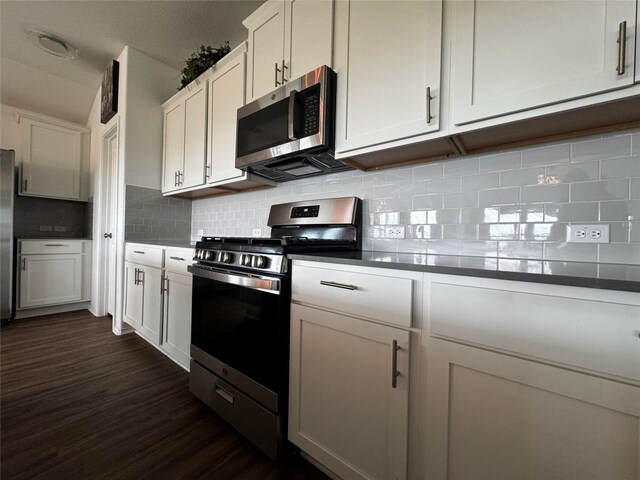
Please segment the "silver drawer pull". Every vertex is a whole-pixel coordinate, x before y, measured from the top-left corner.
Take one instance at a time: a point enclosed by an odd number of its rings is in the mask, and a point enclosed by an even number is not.
[[[351,290],[357,290],[358,288],[357,286],[353,285],[339,283],[335,282],[321,280],[320,283],[322,285],[327,286],[344,289]]]
[[[50,247],[61,247],[66,245],[64,244],[45,244],[45,246]]]
[[[215,387],[215,393],[229,403],[233,405],[234,403],[234,396],[230,393],[219,386],[217,384]]]
[[[134,251],[134,253],[141,254],[145,254],[145,252],[143,251]]]
[[[393,340],[392,345],[392,379],[391,384],[393,389],[397,388],[397,378],[400,374],[397,368],[397,353],[400,349],[400,347],[397,340]]]
[[[170,256],[169,258],[173,260],[184,261],[185,261],[185,259],[181,257]]]

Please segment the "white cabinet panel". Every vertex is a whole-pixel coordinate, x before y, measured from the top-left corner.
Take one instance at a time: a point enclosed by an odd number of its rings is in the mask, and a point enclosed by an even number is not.
[[[595,480],[608,479],[635,479],[640,473],[640,388],[487,351],[432,338],[428,345],[427,400],[425,410],[428,421],[427,434],[426,477],[436,480],[445,479],[491,478],[496,480],[529,479]]]
[[[182,102],[177,102],[165,108],[164,117],[164,148],[163,171],[163,192],[174,190],[178,188],[177,175],[182,166],[183,156],[184,134],[184,106]]]
[[[439,127],[441,26],[442,22],[442,3],[438,1],[421,2],[415,1],[378,2],[374,1],[344,1],[336,3],[335,28],[335,68],[338,78],[336,133],[336,152],[343,152],[436,131]],[[427,98],[428,87],[432,100]]]
[[[402,330],[294,304],[291,311],[291,349],[290,384],[289,439],[313,457],[345,479],[406,479],[407,459],[409,351],[409,331]],[[397,361],[397,386],[392,385],[393,341],[398,342]]]
[[[82,299],[83,255],[79,254],[59,254],[57,255],[25,255],[20,258],[20,270],[19,274],[20,284],[18,307],[23,308],[43,306],[80,301]]]
[[[207,94],[206,83],[201,86],[185,99],[185,109],[184,132],[185,136],[184,147],[184,161],[180,183],[180,188],[186,188],[204,184],[206,149],[207,121]]]
[[[165,274],[164,297],[163,334],[162,348],[166,351],[185,368],[189,369],[190,355],[191,327],[192,287],[192,275],[182,275],[168,272]]]
[[[454,1],[453,66],[452,72],[454,120],[456,124],[497,116],[628,86],[633,83],[635,0],[600,0],[596,1],[554,0],[490,1]],[[625,74],[617,71],[619,50],[618,35],[621,22],[627,23]]]
[[[125,262],[124,297],[124,318],[126,322],[135,328],[139,328],[142,322],[143,308],[143,286],[139,283],[140,269],[138,265]]]
[[[157,345],[161,344],[162,306],[162,270],[149,267],[139,267],[141,271],[140,282],[143,288],[143,301],[142,318],[139,331],[153,343]]]
[[[208,183],[226,182],[230,180],[246,178],[246,173],[241,170],[235,168],[237,118],[237,110],[244,105],[245,91],[245,73],[246,57],[243,49],[231,62],[226,64],[209,79],[209,126],[208,171]]]

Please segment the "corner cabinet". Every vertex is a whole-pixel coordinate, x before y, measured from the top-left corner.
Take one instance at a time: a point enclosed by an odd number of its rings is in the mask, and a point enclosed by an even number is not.
[[[420,283],[412,273],[364,268],[342,268],[327,264],[312,264],[294,261],[292,276],[292,292],[290,356],[289,440],[342,479],[406,479],[408,466],[410,360],[414,311],[414,288]]]
[[[444,275],[425,275],[425,298],[431,298],[426,312],[431,331],[425,345],[426,363],[421,410],[423,417],[425,446],[423,478],[438,480],[475,478],[508,479],[520,478],[577,480],[592,479],[636,479],[640,473],[640,294]]]
[[[203,184],[205,179],[207,120],[207,82],[196,80],[163,105],[164,115],[163,181],[162,192],[166,193],[181,189],[195,187]]]
[[[453,116],[454,124],[462,124],[630,86],[634,83],[634,65],[636,10],[636,0],[558,1],[507,2],[475,0],[453,2],[454,33],[452,37],[453,59],[452,82]]]
[[[242,23],[249,31],[247,102],[252,101],[266,94],[287,82],[323,65],[331,66],[334,0],[269,0]]]
[[[336,152],[343,153],[359,149],[382,144],[434,132],[440,128],[440,86],[442,15],[442,1],[371,2],[352,0],[335,2],[334,68],[338,76],[336,128]]]
[[[89,130],[84,127],[52,118],[21,111],[16,111],[16,118],[19,124],[19,138],[18,161],[20,167],[20,178],[19,195],[86,201],[88,189],[88,160]]]
[[[158,348],[176,363],[185,369],[189,370],[191,330],[191,313],[192,277],[186,267],[192,263],[193,250],[185,248],[173,248],[151,245],[127,243],[125,251],[124,320],[150,343]]]

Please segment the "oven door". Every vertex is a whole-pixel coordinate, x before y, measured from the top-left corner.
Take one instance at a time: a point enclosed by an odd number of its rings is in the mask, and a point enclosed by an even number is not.
[[[288,383],[290,283],[287,277],[258,276],[194,265],[188,268],[193,274],[191,354],[194,360],[271,410],[277,412],[286,406]]]

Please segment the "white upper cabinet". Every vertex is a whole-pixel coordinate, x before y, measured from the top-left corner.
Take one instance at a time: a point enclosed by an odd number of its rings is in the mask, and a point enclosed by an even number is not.
[[[334,0],[269,0],[242,23],[249,31],[248,69],[247,76],[247,101],[251,101],[264,95],[292,79],[296,78],[321,65],[331,66],[333,11]]]
[[[163,193],[198,186],[204,184],[206,154],[207,110],[207,83],[196,80],[177,95],[163,105],[164,115],[163,183],[162,188]]]
[[[338,78],[336,133],[336,152],[344,152],[436,131],[439,127],[442,1],[404,1],[384,2],[358,1],[338,1],[335,6],[334,65]]]
[[[34,115],[23,112],[17,112],[17,119],[19,123],[20,148],[19,159],[21,163],[20,194],[24,195],[73,200],[86,200],[82,183],[86,182],[83,166],[83,135],[90,132],[85,128],[54,119]]]
[[[215,70],[214,75],[208,80],[209,100],[209,106],[207,170],[207,183],[212,184],[217,184],[228,181],[246,179],[247,173],[235,168],[237,115],[237,110],[244,105],[245,91],[246,55],[246,42],[226,57]]]
[[[539,0],[505,1],[476,0],[453,2],[453,34],[452,95],[454,124],[461,124],[498,116],[599,93],[632,85],[634,80],[634,60],[636,0]]]

